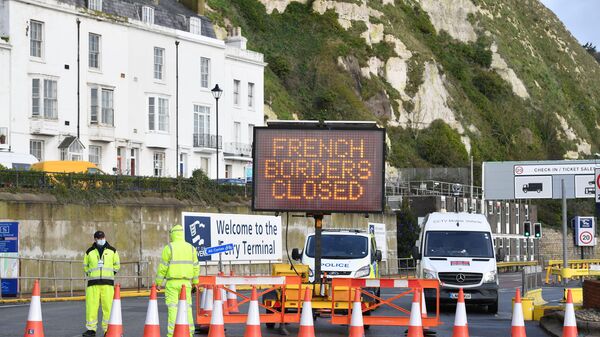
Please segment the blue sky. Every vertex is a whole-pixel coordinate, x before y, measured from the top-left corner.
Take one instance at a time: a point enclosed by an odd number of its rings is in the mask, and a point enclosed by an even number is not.
[[[541,0],[544,5],[550,9],[556,14],[575,37],[583,44],[587,42],[592,42],[600,50],[600,0]]]

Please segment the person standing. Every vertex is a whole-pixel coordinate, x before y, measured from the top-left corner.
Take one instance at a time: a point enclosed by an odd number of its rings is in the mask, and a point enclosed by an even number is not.
[[[184,284],[186,288],[186,297],[188,305],[188,321],[190,325],[190,336],[193,337],[195,331],[192,310],[192,302],[191,293],[195,293],[198,282],[200,269],[196,249],[184,240],[184,234],[182,225],[175,225],[170,231],[170,243],[163,248],[161,262],[157,270],[156,285],[159,290],[166,279],[165,294],[165,300],[168,311],[168,337],[172,337],[176,321],[177,311],[177,306],[181,289]]]
[[[108,325],[114,292],[114,282],[115,274],[120,270],[120,259],[116,249],[107,242],[104,231],[96,231],[94,234],[94,242],[90,248],[86,251],[83,262],[85,275],[88,281],[85,294],[86,300],[86,330],[83,334],[83,337],[95,336],[98,323],[98,311],[100,304],[102,308],[102,327],[104,332],[106,332]]]

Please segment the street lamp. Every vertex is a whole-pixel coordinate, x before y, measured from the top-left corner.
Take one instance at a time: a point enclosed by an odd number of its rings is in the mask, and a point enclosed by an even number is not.
[[[219,154],[218,156],[219,150],[219,143],[218,139],[219,135],[219,107],[218,103],[223,91],[219,86],[217,83],[214,88],[211,90],[212,94],[216,101],[216,140],[215,144],[216,156],[216,180],[218,184],[219,174]]]

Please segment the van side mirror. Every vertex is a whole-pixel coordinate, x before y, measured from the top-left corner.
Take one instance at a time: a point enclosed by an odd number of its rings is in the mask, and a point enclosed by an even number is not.
[[[301,260],[302,256],[302,254],[300,253],[298,248],[294,248],[293,250],[292,248],[292,253],[291,255],[292,259],[297,261]]]
[[[421,258],[421,255],[417,246],[413,246],[412,249],[412,255],[413,259],[418,260],[422,259]]]
[[[376,250],[375,255],[375,260],[379,262],[382,261],[382,254],[381,250]]]
[[[505,248],[498,248],[496,256],[496,260],[497,262],[501,262],[505,260],[506,255],[504,249]]]

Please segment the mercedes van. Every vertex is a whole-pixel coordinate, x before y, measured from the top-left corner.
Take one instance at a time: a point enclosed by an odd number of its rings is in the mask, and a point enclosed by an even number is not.
[[[413,257],[418,260],[417,269],[417,277],[428,279],[437,279],[440,283],[440,304],[451,304],[456,303],[459,289],[463,288],[466,304],[473,304],[486,305],[489,313],[498,313],[498,276],[491,228],[485,216],[481,214],[461,213],[431,213],[424,220],[419,237],[413,250]],[[434,310],[436,295],[434,289],[425,289],[425,298],[428,309]]]
[[[321,272],[331,278],[339,277],[356,278],[380,278],[380,272],[379,264],[382,258],[382,252],[377,249],[374,235],[359,230],[327,229],[323,229],[321,240]],[[315,251],[315,236],[312,234],[306,237],[303,250],[301,252],[296,248],[292,250],[292,259],[301,261],[301,263],[309,266],[309,279],[312,283],[314,279]]]

